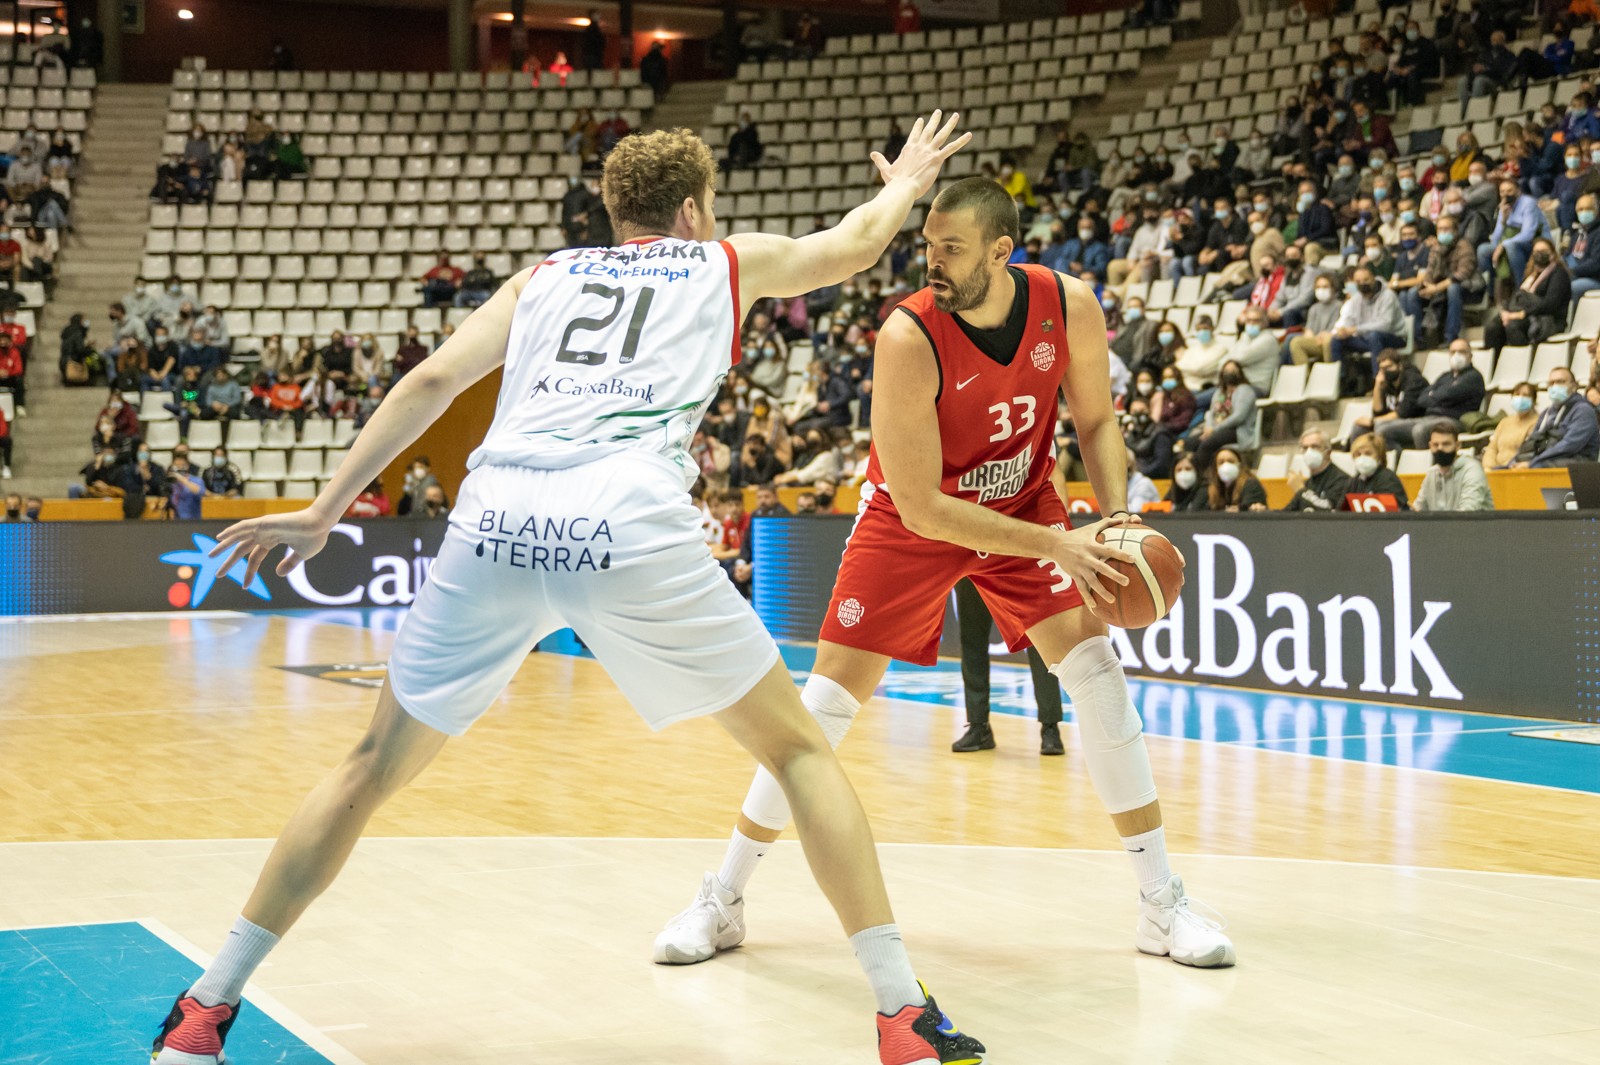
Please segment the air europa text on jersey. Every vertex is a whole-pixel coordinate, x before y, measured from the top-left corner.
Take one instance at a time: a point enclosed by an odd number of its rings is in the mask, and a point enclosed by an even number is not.
[[[569,267],[569,273],[578,276],[603,276],[613,278],[656,278],[669,282],[674,282],[687,279],[689,275],[688,269],[676,269],[664,266],[655,267],[635,266],[617,267],[598,262],[578,262]]]

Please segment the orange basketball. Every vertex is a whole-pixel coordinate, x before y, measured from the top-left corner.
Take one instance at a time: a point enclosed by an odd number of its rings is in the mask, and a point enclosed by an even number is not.
[[[1157,531],[1143,525],[1123,525],[1108,529],[1099,535],[1099,541],[1134,556],[1134,564],[1114,561],[1110,564],[1130,579],[1126,587],[1106,582],[1115,599],[1111,603],[1097,605],[1102,617],[1121,628],[1136,629],[1150,625],[1166,616],[1176,602],[1184,581],[1184,561],[1173,544]]]

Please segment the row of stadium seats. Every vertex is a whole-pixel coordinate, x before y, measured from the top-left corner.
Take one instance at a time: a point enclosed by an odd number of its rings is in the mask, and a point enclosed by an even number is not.
[[[649,88],[559,89],[524,88],[515,90],[403,92],[329,91],[193,91],[174,89],[169,95],[168,132],[185,132],[185,128],[178,116],[213,113],[283,112],[304,120],[306,132],[328,132],[353,120],[357,125],[367,115],[398,116],[500,114],[510,113],[549,114],[586,108],[614,109],[629,106],[648,106]]]
[[[174,72],[171,83],[174,89],[189,91],[343,91],[388,92],[467,91],[480,89],[492,91],[519,89],[531,86],[528,76],[507,71],[451,73],[347,71],[264,71],[179,69]],[[564,80],[567,89],[596,88],[632,88],[641,85],[638,69],[574,71]],[[541,77],[541,88],[561,85],[560,79],[552,75]]]
[[[992,24],[978,28],[944,29],[898,34],[894,33],[862,34],[834,37],[825,42],[824,58],[876,56],[929,51],[938,52],[981,44],[1028,41],[1043,38],[1089,36],[1121,28],[1127,20],[1126,12],[1117,10],[1094,14]],[[1178,8],[1178,22],[1191,22],[1200,20],[1202,8],[1201,0],[1185,0]],[[1170,42],[1170,26],[1159,26],[1145,32],[1157,35],[1165,34]]]

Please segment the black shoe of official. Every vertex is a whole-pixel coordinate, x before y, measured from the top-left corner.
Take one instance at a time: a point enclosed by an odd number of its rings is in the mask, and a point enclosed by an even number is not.
[[[970,724],[965,734],[952,745],[952,751],[956,753],[968,753],[995,749],[996,744],[991,726],[986,722]]]
[[[1064,755],[1064,748],[1060,733],[1059,723],[1041,724],[1040,731],[1040,753],[1044,756],[1053,756]]]

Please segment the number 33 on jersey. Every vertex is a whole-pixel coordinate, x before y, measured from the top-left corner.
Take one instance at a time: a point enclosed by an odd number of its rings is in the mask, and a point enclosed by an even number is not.
[[[739,353],[738,257],[727,243],[655,238],[611,248],[569,249],[552,255],[536,268],[520,295],[510,336],[518,339],[507,352],[501,396],[490,431],[467,465],[514,465],[538,468],[565,468],[626,449],[660,457],[692,484],[697,470],[686,454],[693,431]]]

